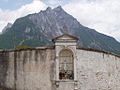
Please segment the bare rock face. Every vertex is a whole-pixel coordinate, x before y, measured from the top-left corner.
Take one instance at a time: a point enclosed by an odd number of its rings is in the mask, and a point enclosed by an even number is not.
[[[40,28],[47,34],[53,37],[60,35],[64,32],[63,26],[65,25],[67,26],[69,31],[68,33],[74,34],[72,33],[74,33],[73,29],[74,30],[73,28],[79,28],[80,26],[80,25],[77,20],[70,15],[65,12],[62,8],[63,7],[59,6],[56,8],[52,9],[49,7],[44,11],[42,11],[36,14],[30,16],[29,19],[33,21],[33,22],[36,26],[36,27]]]
[[[6,30],[5,31],[1,36],[0,34],[0,49],[9,49],[19,45],[27,45],[31,47],[36,47],[48,45],[52,45],[53,44],[51,40],[52,39],[57,36],[62,35],[65,31],[64,26],[67,26],[67,33],[75,36],[79,38],[78,45],[78,46],[86,48],[92,48],[101,50],[108,51],[118,54],[120,54],[120,43],[118,42],[113,38],[105,35],[98,32],[93,29],[91,29],[80,24],[75,18],[64,11],[61,6],[59,6],[53,9],[49,7],[44,11],[40,11],[39,13],[31,14],[27,16],[20,18],[18,18],[12,26]],[[9,46],[8,44],[9,42]]]
[[[67,26],[68,31],[67,32],[72,35],[77,36],[79,38],[78,45],[82,47],[91,48],[93,48],[107,51],[116,52],[120,51],[120,43],[117,42],[114,38],[101,34],[94,30],[86,27],[80,24],[75,18],[64,11],[61,6],[59,6],[57,7],[53,9],[52,10],[49,6],[45,11],[42,11],[36,14],[31,15],[29,18],[32,22],[33,20],[34,26],[35,24],[37,28],[40,28],[40,33],[42,30],[42,34],[44,31],[45,36],[51,38],[55,37],[64,33],[64,28],[62,27]],[[116,46],[112,45],[112,43],[115,43]]]
[[[2,31],[2,33],[5,33],[8,29],[12,27],[12,24],[10,23],[8,23],[4,28]]]

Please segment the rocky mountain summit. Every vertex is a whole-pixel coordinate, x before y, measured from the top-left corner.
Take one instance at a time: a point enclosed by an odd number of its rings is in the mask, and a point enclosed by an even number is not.
[[[7,31],[8,29],[12,27],[12,25],[13,24],[9,23],[3,28],[2,33],[8,32]]]
[[[120,54],[120,43],[118,42],[113,38],[100,33],[93,29],[91,29],[80,24],[75,18],[64,11],[61,6],[55,7],[57,8],[51,9],[49,6],[45,11],[41,11],[38,13],[31,14],[21,18],[18,18],[11,27],[6,29],[5,32],[1,35],[0,36],[0,48],[3,49],[9,49],[19,45],[27,45],[33,47],[37,47],[45,45],[49,45],[53,44],[51,40],[53,38],[57,36],[61,35],[65,32],[64,30],[64,26],[67,26],[67,33],[75,36],[79,38],[78,45],[79,47],[88,48],[92,48],[96,49],[101,50],[112,52],[118,54]]]

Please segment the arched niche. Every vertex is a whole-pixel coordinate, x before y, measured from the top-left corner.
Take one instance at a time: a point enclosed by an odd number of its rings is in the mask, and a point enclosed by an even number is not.
[[[74,56],[73,52],[69,49],[62,49],[59,54],[59,79],[62,80],[73,80],[74,78]]]

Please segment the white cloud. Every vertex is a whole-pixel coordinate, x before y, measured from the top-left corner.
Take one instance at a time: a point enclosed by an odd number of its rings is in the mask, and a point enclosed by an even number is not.
[[[28,4],[25,5],[18,9],[13,11],[9,10],[4,10],[4,12],[1,8],[0,11],[0,33],[1,31],[7,24],[9,22],[13,23],[17,18],[22,17],[29,14],[39,12],[40,10],[44,10],[47,6],[42,2],[39,0],[34,0],[32,3]]]
[[[68,4],[64,6],[64,8],[65,10],[76,18],[77,18],[80,23],[91,28],[93,28],[100,32],[114,37],[118,40],[120,41],[120,4],[119,0],[71,0],[71,3]]]
[[[68,1],[66,0],[40,0],[45,3],[49,6],[53,8],[54,8],[60,5],[62,6],[69,2],[69,0]]]
[[[118,40],[120,41],[120,5],[119,0],[72,0],[67,4],[62,7],[68,12],[68,13],[72,15],[76,18],[77,18],[80,23],[91,28],[93,28],[100,32],[114,37]],[[4,10],[0,9],[0,30],[2,30],[5,25],[9,22],[13,22],[12,23],[18,18],[32,13],[39,12],[40,10],[44,10],[47,6],[44,2],[43,4],[43,0],[33,0],[33,2],[29,4],[25,5],[18,9],[13,11],[8,10]],[[52,7],[54,7],[60,3],[61,4],[62,0],[61,1],[61,3],[60,0],[48,0],[49,5],[51,4]]]

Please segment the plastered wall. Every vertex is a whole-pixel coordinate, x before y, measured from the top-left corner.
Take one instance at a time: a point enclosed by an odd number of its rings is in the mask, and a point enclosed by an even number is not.
[[[4,63],[3,57],[4,59],[5,55],[0,57],[2,57],[0,61],[1,66],[0,69],[0,79],[1,87],[6,87],[13,90],[53,90],[52,84],[53,80],[53,76],[54,60],[54,52],[53,50],[45,49],[43,50],[26,50],[10,52],[5,52],[4,53],[9,54],[6,61]]]
[[[7,51],[0,51],[0,87],[6,88],[4,89],[6,90],[10,90],[8,89],[15,90],[62,90],[75,90],[75,88],[78,90],[120,90],[120,58],[113,55],[100,52],[98,52],[86,50],[77,49],[76,53],[77,61],[76,59],[77,64],[76,65],[77,78],[77,82],[75,85],[74,81],[68,82],[60,82],[59,81],[60,85],[59,87],[56,87],[55,82],[55,69],[55,50],[53,49],[27,49],[27,50]]]
[[[77,59],[78,57],[77,63],[78,61],[77,66],[77,73],[78,81],[79,85],[78,86],[79,90],[120,90],[120,58],[117,57],[113,55],[103,53],[99,52],[88,51],[84,50],[77,50]]]

